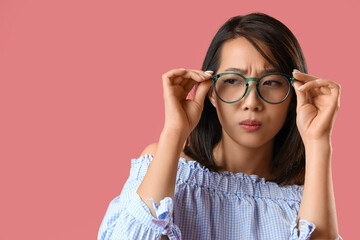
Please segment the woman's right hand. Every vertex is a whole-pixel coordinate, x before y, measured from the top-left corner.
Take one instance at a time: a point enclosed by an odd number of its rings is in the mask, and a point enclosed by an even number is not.
[[[203,108],[204,99],[212,83],[210,76],[212,75],[212,71],[207,71],[208,75],[204,71],[188,69],[172,69],[162,75],[163,87],[163,93],[165,108],[165,125],[163,130],[174,132],[185,138],[187,137],[199,122]],[[190,91],[196,84],[198,84],[195,95],[193,99],[186,99]]]

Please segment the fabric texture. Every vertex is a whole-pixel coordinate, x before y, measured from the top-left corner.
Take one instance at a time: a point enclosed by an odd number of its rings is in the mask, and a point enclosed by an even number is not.
[[[273,182],[268,181],[255,175],[248,175],[244,173],[214,172],[194,161],[188,161],[183,158],[179,159],[175,190],[174,200],[169,197],[162,199],[159,206],[151,199],[145,199],[152,202],[157,218],[153,217],[149,209],[136,192],[154,156],[148,154],[132,160],[130,174],[119,196],[113,199],[110,203],[101,224],[98,234],[98,239],[104,240],[127,239],[160,239],[162,235],[167,235],[169,239],[244,239],[251,240],[262,239],[266,240],[283,239],[309,239],[316,226],[304,219],[300,219],[300,232],[296,227],[296,221],[303,191],[303,186],[294,185],[280,186]],[[337,239],[342,240],[340,234]]]

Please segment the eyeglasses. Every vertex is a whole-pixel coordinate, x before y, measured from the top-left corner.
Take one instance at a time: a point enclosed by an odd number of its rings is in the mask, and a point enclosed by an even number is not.
[[[238,73],[231,72],[227,72],[214,75],[209,79],[212,79],[215,92],[219,99],[226,103],[234,103],[239,101],[248,93],[249,83],[251,81],[256,81],[256,89],[258,94],[262,100],[268,103],[273,104],[278,104],[286,100],[290,93],[291,86],[294,81],[298,81],[292,76],[282,73],[269,73],[264,75],[259,78],[246,78],[242,75]]]

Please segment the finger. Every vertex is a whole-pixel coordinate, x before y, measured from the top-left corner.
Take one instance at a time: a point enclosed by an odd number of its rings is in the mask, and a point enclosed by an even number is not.
[[[178,79],[174,79],[174,83],[177,83],[175,82],[179,81],[178,84],[184,87],[190,84],[194,84],[198,82],[190,78],[176,77],[180,79],[176,80]]]
[[[297,81],[296,81],[294,82],[293,83],[293,87],[294,87],[297,98],[297,108],[298,108],[308,103],[307,98],[306,92],[299,91],[298,88],[303,85],[303,84]]]
[[[192,79],[198,82],[200,82],[204,80],[199,74],[193,71],[184,69],[173,69],[164,74],[163,75],[162,77],[165,82],[166,80],[166,83],[176,85],[181,83],[185,80],[183,79]]]
[[[183,82],[184,79],[192,79],[198,82],[201,82],[206,80],[210,78],[210,76],[206,74],[202,71],[197,70],[185,69],[173,69],[163,75],[163,77],[167,78],[170,82],[171,83],[175,84],[179,84]]]
[[[295,69],[292,73],[295,79],[299,80],[300,81],[305,83],[306,82],[307,82],[318,79],[319,77],[314,76],[306,73],[303,73]]]
[[[174,84],[177,84],[183,86],[184,88],[190,84],[191,85],[193,85],[199,82],[191,78],[186,78],[182,76],[178,76],[180,77],[176,77],[173,81]],[[207,80],[205,79],[201,81]]]
[[[205,78],[205,80],[210,79],[213,74],[213,71],[209,70],[205,71],[195,69],[191,69],[191,71],[197,72],[197,73],[201,75],[199,76],[204,76]]]
[[[337,92],[339,88],[338,86],[339,85],[334,82],[330,80],[324,79],[316,79],[318,80],[311,81],[306,83],[301,86],[298,90],[302,92],[310,91],[311,89],[318,88],[318,93],[326,94],[330,94],[334,91],[336,91]]]
[[[191,69],[191,70],[196,72],[199,73],[200,73],[205,76],[212,76],[213,75],[213,71],[212,70],[208,70],[204,71],[203,70]]]
[[[201,76],[205,77],[206,79],[210,78],[213,74],[213,71],[209,70],[205,71],[194,69],[186,69],[189,71],[193,71],[197,73]]]
[[[192,81],[201,82],[206,80],[206,77],[196,72],[190,70],[186,70],[189,71],[183,75],[177,77],[173,79],[173,84],[178,84],[183,86],[186,85],[189,80]]]
[[[197,86],[197,87],[194,98],[193,100],[199,104],[200,105],[202,105],[204,101],[205,97],[206,96],[208,91],[212,84],[212,81],[210,80],[208,80],[198,84],[200,85]]]
[[[185,90],[185,91],[189,92],[195,85],[199,84],[199,83],[191,79],[189,79],[187,83],[183,85],[183,86]]]
[[[200,83],[195,81],[191,79],[189,79],[187,83],[183,85],[184,89],[188,92],[188,99],[189,99],[193,100],[195,95],[196,90],[198,86]],[[199,70],[192,70],[198,72],[198,73],[202,73],[203,72],[205,75],[212,76],[213,71],[206,71],[204,72]]]

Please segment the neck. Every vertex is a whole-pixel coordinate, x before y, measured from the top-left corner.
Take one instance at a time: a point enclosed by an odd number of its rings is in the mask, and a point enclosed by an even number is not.
[[[225,134],[221,135],[223,136],[219,143],[216,145],[213,151],[215,159],[216,164],[225,168],[221,171],[228,171],[233,173],[237,173],[241,172],[250,175],[256,175],[267,180],[272,178],[271,169],[271,163],[273,151],[274,139],[271,140],[263,145],[258,147],[254,147],[242,146],[235,142]]]

